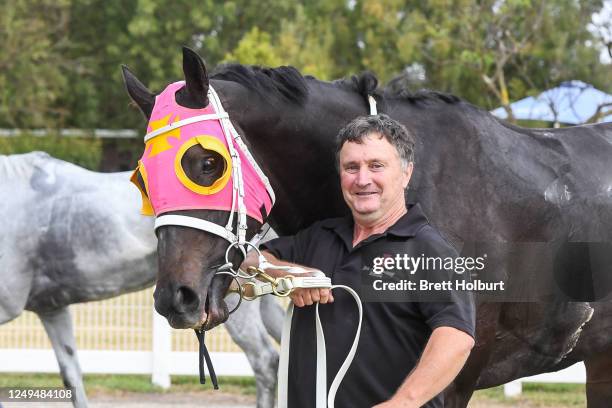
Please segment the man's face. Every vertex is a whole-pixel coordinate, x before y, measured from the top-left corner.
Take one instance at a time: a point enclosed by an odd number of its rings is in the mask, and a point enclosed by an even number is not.
[[[345,201],[351,210],[356,221],[363,223],[375,223],[384,219],[399,208],[405,208],[404,191],[408,184],[412,171],[412,162],[403,170],[399,154],[395,147],[379,134],[372,134],[363,138],[363,143],[345,142],[340,151],[339,160],[341,187]]]

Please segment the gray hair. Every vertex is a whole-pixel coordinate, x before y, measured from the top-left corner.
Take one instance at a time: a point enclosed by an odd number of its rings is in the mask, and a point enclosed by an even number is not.
[[[363,143],[363,138],[372,134],[379,134],[387,140],[398,152],[403,168],[407,167],[409,163],[414,162],[414,156],[415,136],[404,125],[384,114],[357,117],[341,129],[337,136],[336,143],[336,165],[339,166],[339,154],[342,147],[346,142]]]

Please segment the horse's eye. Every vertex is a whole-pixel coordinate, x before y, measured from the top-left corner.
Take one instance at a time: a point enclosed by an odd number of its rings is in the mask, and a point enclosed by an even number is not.
[[[215,171],[217,163],[217,161],[214,157],[211,157],[204,159],[202,166],[202,170],[204,174],[209,174]]]

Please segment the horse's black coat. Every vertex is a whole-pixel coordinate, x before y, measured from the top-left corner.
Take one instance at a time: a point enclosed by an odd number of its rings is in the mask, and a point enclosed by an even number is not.
[[[410,201],[419,201],[435,225],[455,244],[473,243],[475,251],[487,251],[496,261],[496,274],[509,277],[509,285],[524,286],[542,265],[536,251],[513,258],[494,247],[496,243],[563,242],[612,242],[612,124],[607,124],[560,129],[523,129],[498,120],[485,111],[455,97],[435,92],[376,91],[374,79],[368,74],[356,79],[333,84],[303,77],[293,68],[272,69],[232,66],[220,69],[225,73],[212,76],[211,83],[219,93],[234,123],[248,142],[253,154],[270,179],[277,195],[277,202],[269,221],[280,234],[291,234],[319,219],[344,215],[348,211],[342,199],[334,162],[334,140],[338,130],[355,117],[369,113],[365,94],[374,93],[380,110],[406,125],[417,137],[415,170],[408,193]],[[612,379],[606,377],[605,368],[612,365],[612,302],[569,302],[554,291],[553,277],[543,288],[547,303],[480,303],[478,311],[477,344],[465,368],[449,390],[447,401],[449,406],[465,406],[474,389],[501,384],[520,377],[559,369],[585,359],[590,380],[606,383],[609,387],[587,387],[590,407],[606,406],[612,396]],[[213,239],[192,237],[192,246],[177,247],[191,261],[198,260],[198,270],[183,270],[180,264],[167,261],[163,279],[194,279],[210,282],[190,274],[209,274],[204,255],[216,260],[222,247]],[[131,95],[136,101],[145,91],[126,76]],[[206,293],[209,287],[206,282],[193,288]],[[604,278],[612,275],[609,266],[598,274]],[[177,239],[186,232],[175,230],[170,237]]]

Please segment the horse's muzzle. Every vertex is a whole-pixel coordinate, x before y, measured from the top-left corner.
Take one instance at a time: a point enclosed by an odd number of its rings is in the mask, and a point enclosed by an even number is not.
[[[223,298],[222,282],[218,282],[214,279],[204,296],[198,294],[196,290],[186,285],[173,285],[157,286],[154,293],[155,305],[156,311],[162,316],[166,317],[170,326],[176,329],[198,329],[202,328],[208,330],[226,321],[229,315],[227,307]]]

